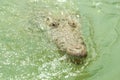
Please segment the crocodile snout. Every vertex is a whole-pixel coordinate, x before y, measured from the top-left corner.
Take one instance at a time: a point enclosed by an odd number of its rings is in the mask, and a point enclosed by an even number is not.
[[[79,57],[83,58],[87,57],[87,53],[86,49],[84,45],[79,45],[81,46],[76,46],[68,48],[67,47],[67,52],[66,50],[67,54],[77,57]]]

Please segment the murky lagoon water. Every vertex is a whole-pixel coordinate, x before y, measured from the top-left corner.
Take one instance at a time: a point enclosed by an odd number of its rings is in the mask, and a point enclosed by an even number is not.
[[[119,65],[120,56],[119,52],[120,46],[120,11],[120,1],[118,0],[100,0],[102,1],[94,0],[25,0],[19,0],[21,1],[15,0],[1,0],[0,3],[0,80],[119,80],[120,68],[119,70],[120,64]],[[64,56],[59,54],[56,47],[48,38],[48,37],[45,32],[44,26],[43,24],[37,25],[39,24],[34,24],[34,19],[39,16],[35,15],[39,12],[46,10],[55,12],[60,10],[69,11],[67,12],[76,11],[78,15],[79,14],[81,15],[82,25],[82,32],[84,36],[85,41],[87,45],[88,51],[88,58],[86,64],[82,65],[76,65],[70,62],[65,61],[60,59],[64,58]]]

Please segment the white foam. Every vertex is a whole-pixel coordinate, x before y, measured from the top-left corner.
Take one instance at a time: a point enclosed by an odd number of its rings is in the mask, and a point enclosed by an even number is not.
[[[65,0],[57,0],[58,2],[62,2],[62,3],[67,1]]]

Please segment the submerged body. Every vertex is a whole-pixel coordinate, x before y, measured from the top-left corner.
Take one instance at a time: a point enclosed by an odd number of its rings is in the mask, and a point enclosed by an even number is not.
[[[81,34],[80,30],[81,24],[80,26],[79,19],[74,15],[65,15],[61,14],[61,16],[57,17],[50,16],[46,21],[48,26],[50,27],[50,31],[49,32],[53,40],[59,49],[60,50],[66,52],[68,55],[76,57],[85,58],[87,56],[87,52],[86,47]]]

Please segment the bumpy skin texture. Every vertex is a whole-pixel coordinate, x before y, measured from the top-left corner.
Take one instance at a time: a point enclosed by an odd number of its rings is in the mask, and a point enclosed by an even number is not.
[[[87,55],[86,47],[81,34],[80,32],[80,28],[81,26],[79,22],[78,23],[79,19],[74,15],[62,15],[59,17],[55,17],[51,16],[46,19],[46,22],[49,27],[50,27],[50,31],[49,31],[52,38],[55,43],[60,50],[66,52],[68,55],[75,56],[83,58],[85,58]]]

